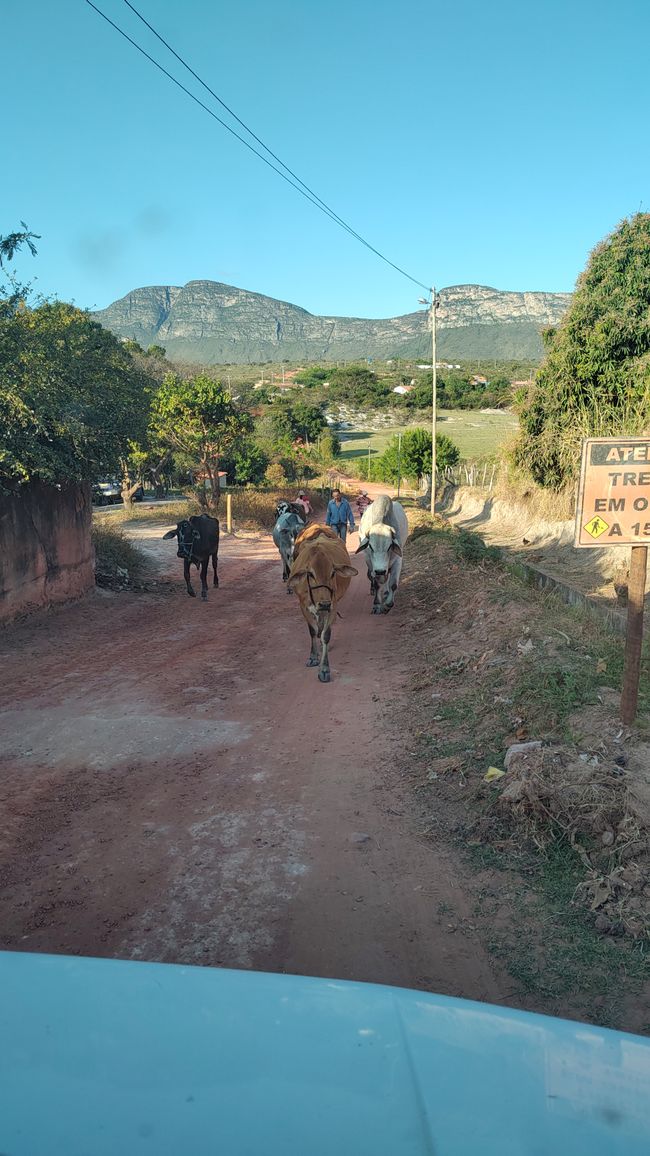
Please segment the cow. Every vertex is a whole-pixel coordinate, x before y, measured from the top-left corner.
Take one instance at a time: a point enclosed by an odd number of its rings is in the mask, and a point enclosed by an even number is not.
[[[373,601],[372,614],[388,613],[393,606],[402,566],[402,550],[408,535],[408,522],[402,506],[387,495],[379,495],[364,512],[359,527],[359,544],[355,553],[364,551]]]
[[[305,507],[303,503],[299,501],[292,502],[285,500],[280,500],[276,506],[276,517],[278,518],[284,513],[293,513],[305,523],[307,519]]]
[[[294,544],[298,535],[305,527],[305,522],[293,512],[284,512],[279,515],[273,530],[273,540],[280,554],[283,565],[283,582],[287,582],[294,555]],[[291,593],[290,584],[286,590]]]
[[[351,578],[359,572],[351,564],[349,555],[343,542],[327,527],[312,525],[303,531],[296,543],[294,560],[288,580],[298,596],[301,612],[308,626],[311,644],[307,667],[319,666],[318,677],[321,682],[331,682],[328,651],[332,626],[336,620],[338,603],[347,591]],[[318,639],[321,643],[321,656],[318,655]]]
[[[177,537],[178,543],[177,556],[184,560],[184,576],[188,595],[195,598],[195,592],[191,584],[190,575],[191,563],[200,568],[201,584],[201,599],[207,601],[207,572],[209,560],[212,559],[214,588],[219,586],[217,567],[219,542],[219,521],[204,513],[179,522],[175,528],[163,534],[163,541]]]

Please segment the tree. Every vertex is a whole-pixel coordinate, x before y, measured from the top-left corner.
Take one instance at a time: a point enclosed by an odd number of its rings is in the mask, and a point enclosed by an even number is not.
[[[30,285],[20,285],[13,273],[7,268],[19,250],[26,246],[34,257],[37,252],[34,241],[40,239],[40,236],[30,231],[25,223],[21,221],[23,230],[14,232],[4,236],[0,235],[0,270],[8,275],[8,283],[0,283],[0,315],[6,315],[12,312],[21,300],[25,299],[29,293]]]
[[[316,440],[326,425],[323,406],[311,404],[306,402],[299,401],[290,405],[290,418],[293,429],[293,436],[302,438],[307,444]]]
[[[532,387],[517,397],[521,432],[514,451],[515,462],[539,484],[557,490],[573,482],[579,466],[582,437],[641,434],[650,423],[650,213],[638,213],[625,221],[593,251],[585,271],[581,274],[570,308],[557,329],[545,332],[546,357]]]
[[[380,475],[378,480],[397,481],[399,476],[416,480],[431,472],[431,431],[419,428],[405,430],[401,437],[401,449],[399,436],[395,435],[378,461],[376,467]],[[443,470],[457,463],[460,457],[459,448],[446,435],[436,434],[436,453],[437,469]],[[375,472],[371,466],[371,473]]]
[[[32,309],[19,304],[14,310],[0,313],[0,475],[14,483],[41,480],[51,484],[92,479],[116,472],[131,443],[144,437],[147,420],[149,382],[114,335],[72,305],[54,301]]]
[[[238,485],[252,484],[261,482],[264,477],[269,461],[268,457],[252,438],[247,438],[237,444],[236,448],[224,459],[223,466],[233,484]]]
[[[165,445],[190,469],[200,474],[197,495],[202,505],[217,507],[219,502],[219,472],[222,462],[242,438],[252,431],[252,420],[248,414],[237,409],[229,393],[224,390],[222,385],[203,373],[187,380],[170,373],[164,380],[152,403],[152,431],[161,444]]]

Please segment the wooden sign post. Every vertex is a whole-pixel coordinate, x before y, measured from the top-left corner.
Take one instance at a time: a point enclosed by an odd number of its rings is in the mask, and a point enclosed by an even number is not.
[[[576,548],[592,548],[596,546],[631,546],[631,554],[625,658],[621,702],[621,719],[626,724],[633,722],[636,715],[643,634],[644,601],[647,565],[647,544],[650,540],[650,438],[595,438],[584,440],[576,517],[574,544]]]

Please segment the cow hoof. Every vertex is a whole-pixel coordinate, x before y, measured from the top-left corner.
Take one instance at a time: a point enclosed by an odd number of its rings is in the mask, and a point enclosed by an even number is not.
[[[213,583],[214,588],[218,588],[219,587],[219,583],[218,580],[215,579]]]
[[[207,602],[208,595],[207,597],[207,592],[202,592],[201,596],[201,600],[205,602],[206,600]]]
[[[287,594],[291,595],[293,592],[292,588],[289,586],[287,586],[286,589]]]
[[[189,597],[196,597],[195,591],[193,590],[188,590],[187,592]]]
[[[318,677],[320,682],[328,683],[332,680],[329,672],[319,671]]]
[[[314,667],[319,665],[319,661],[318,658],[310,658],[305,666],[310,667]]]

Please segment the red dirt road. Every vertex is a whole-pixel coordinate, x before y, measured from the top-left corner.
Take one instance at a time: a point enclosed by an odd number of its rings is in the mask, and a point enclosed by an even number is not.
[[[343,603],[331,646],[332,683],[323,686],[306,663],[310,641],[296,601],[283,590],[280,560],[268,538],[222,539],[219,590],[210,589],[208,604],[187,598],[173,544],[160,542],[163,526],[143,530],[148,545],[177,583],[177,593],[113,594],[104,592],[9,628],[0,637],[2,684],[0,722],[0,947],[228,966],[394,983],[487,1000],[502,998],[489,959],[471,934],[457,935],[443,914],[452,904],[458,919],[471,915],[454,854],[419,835],[409,792],[400,784],[399,759],[409,740],[408,713],[398,734],[390,721],[408,675],[400,641],[405,622],[398,596],[393,614],[373,617],[363,561]]]

